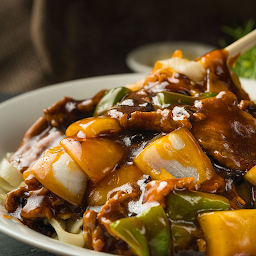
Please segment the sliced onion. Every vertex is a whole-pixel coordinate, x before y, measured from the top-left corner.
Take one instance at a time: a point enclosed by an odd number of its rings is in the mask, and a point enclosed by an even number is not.
[[[52,154],[47,154],[43,157],[38,160],[32,167],[31,172],[43,185],[54,193],[66,200],[72,204],[76,205],[80,205],[87,185],[87,176],[68,154],[64,151],[60,151]]]
[[[11,164],[8,160],[9,155],[8,157],[8,155],[1,161],[0,166],[0,178],[1,178],[7,182],[13,188],[18,186],[23,180],[23,178],[22,173],[13,166]]]
[[[185,75],[193,81],[198,82],[196,81],[201,81],[203,80],[206,73],[206,71],[204,67],[198,62],[193,61],[189,61],[185,59],[175,57],[175,58],[166,59],[166,60],[159,61],[163,66],[163,68],[170,68],[175,71],[177,72]]]
[[[216,175],[212,165],[208,157],[202,150],[198,143],[188,129],[184,128],[180,128],[151,143],[133,159],[135,163],[144,173],[151,175],[155,179],[162,180],[172,178],[177,178],[194,177],[194,182],[199,184],[214,177]]]

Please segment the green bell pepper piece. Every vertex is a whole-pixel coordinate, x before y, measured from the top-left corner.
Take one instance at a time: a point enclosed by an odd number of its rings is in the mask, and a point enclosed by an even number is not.
[[[114,222],[110,225],[111,231],[118,237],[126,242],[131,248],[131,250],[135,255],[140,256],[149,256],[149,250],[147,242],[145,235],[145,228],[142,222],[139,218],[134,217],[132,218],[123,218]]]
[[[201,93],[200,93],[198,98],[204,99],[214,97],[218,95],[218,92],[203,92]]]
[[[171,233],[169,223],[165,212],[161,206],[155,206],[134,217],[130,218],[125,218],[118,220],[114,222],[110,225],[111,230],[115,235],[123,240],[130,246],[132,251],[135,255],[142,256],[150,256],[148,255],[157,256],[159,255],[164,256],[168,255],[171,243]]]
[[[160,107],[165,108],[174,107],[172,106],[179,105],[193,105],[195,101],[200,100],[211,97],[215,97],[218,93],[212,92],[207,92],[201,93],[198,97],[192,96],[188,96],[183,94],[171,92],[159,92],[157,94],[160,105]]]
[[[128,88],[124,87],[116,87],[118,88],[113,88],[107,91],[104,95],[100,101],[97,105],[95,110],[93,116],[97,116],[104,115],[107,111],[110,108],[114,106],[123,99],[125,95],[132,91]]]
[[[171,239],[171,233],[168,219],[164,210],[161,206],[157,206],[151,208],[136,216],[138,218],[142,221],[146,229],[146,236],[151,254],[152,255],[159,255],[163,256],[168,255],[169,249],[170,249]]]
[[[194,191],[186,190],[184,191],[173,191],[168,195],[167,200],[166,212],[171,220],[182,220],[188,222],[193,222],[197,219],[197,215],[202,212],[219,211],[230,210],[230,204],[227,198],[219,195],[200,192]]]

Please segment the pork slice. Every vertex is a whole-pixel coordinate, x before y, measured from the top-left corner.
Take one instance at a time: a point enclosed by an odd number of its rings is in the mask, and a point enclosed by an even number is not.
[[[194,117],[199,116],[201,118],[194,118],[192,122],[192,133],[206,152],[221,164],[231,169],[245,171],[256,165],[256,120],[253,116],[239,108],[236,97],[232,92],[224,91],[219,93],[216,97],[205,99],[200,101],[195,104],[196,113],[194,113]]]

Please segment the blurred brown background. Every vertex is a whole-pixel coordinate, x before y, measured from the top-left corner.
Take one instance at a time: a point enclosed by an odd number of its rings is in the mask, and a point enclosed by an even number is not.
[[[204,43],[219,47],[219,38],[223,35],[220,29],[222,25],[237,26],[250,19],[256,20],[256,0],[243,1],[225,0],[200,0],[196,1],[184,0],[177,1],[165,0],[139,0],[135,1],[127,0],[42,0],[1,0],[0,11],[0,94],[16,94],[58,82],[94,76],[131,72],[125,62],[125,57],[129,51],[139,46],[153,42],[175,40],[186,40]]]

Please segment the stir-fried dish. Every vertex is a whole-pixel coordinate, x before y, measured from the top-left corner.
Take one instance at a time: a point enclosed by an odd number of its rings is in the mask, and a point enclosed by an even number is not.
[[[242,88],[238,78],[227,66],[227,52],[223,50],[215,50],[194,61],[183,60],[181,51],[176,51],[172,59],[157,62],[153,70],[142,80],[135,83],[101,91],[91,99],[77,100],[67,97],[44,110],[44,114],[28,129],[17,151],[3,159],[0,166],[0,195],[9,215],[33,229],[45,235],[57,238],[61,241],[93,250],[115,254],[144,256],[177,255],[184,252],[197,254],[216,255],[255,255],[256,247],[255,239],[256,219],[255,201],[256,171],[256,105]]]

